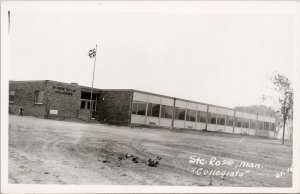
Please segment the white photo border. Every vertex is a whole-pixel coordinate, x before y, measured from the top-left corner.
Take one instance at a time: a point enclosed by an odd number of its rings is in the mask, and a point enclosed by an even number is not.
[[[221,193],[282,193],[295,193],[300,192],[299,183],[299,147],[300,131],[297,129],[300,125],[299,121],[300,115],[300,95],[299,97],[300,75],[300,1],[202,1],[125,1],[51,1],[6,1],[1,3],[1,192],[4,193],[125,193]],[[293,163],[293,186],[290,188],[279,188],[261,187],[257,188],[245,187],[210,187],[188,186],[133,186],[111,185],[58,185],[26,184],[9,184],[8,181],[8,94],[9,68],[9,47],[8,24],[8,11],[21,11],[25,12],[40,11],[79,12],[96,12],[100,11],[125,12],[153,12],[154,10],[157,12],[184,12],[218,13],[260,13],[269,14],[276,13],[290,14],[294,15],[295,23],[294,66],[295,99],[294,102],[294,122]],[[172,11],[168,8],[172,6]]]

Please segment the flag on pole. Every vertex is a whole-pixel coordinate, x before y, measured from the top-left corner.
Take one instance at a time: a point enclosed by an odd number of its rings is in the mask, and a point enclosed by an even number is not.
[[[96,57],[96,48],[89,50],[88,54],[90,58],[92,58]]]

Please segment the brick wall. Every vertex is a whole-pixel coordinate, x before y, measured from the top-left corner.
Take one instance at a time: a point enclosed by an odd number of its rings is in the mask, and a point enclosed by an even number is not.
[[[62,83],[61,82],[49,81],[47,85],[46,84],[47,98],[48,102],[47,103],[47,109],[49,113],[49,117],[47,118],[63,119],[68,118],[77,118],[78,116],[78,112],[80,108],[81,91],[79,86],[77,85]],[[56,115],[54,114],[50,114],[50,110],[57,110],[58,114]]]
[[[119,125],[130,125],[131,115],[132,98],[133,92],[130,90],[115,91],[111,90],[113,91],[102,91],[97,100],[97,106],[96,119],[102,122],[107,123]]]
[[[45,90],[45,81],[28,81],[24,82],[14,81],[10,81],[9,84],[9,90],[11,91],[15,91],[15,98],[13,103],[9,103],[9,113],[12,114],[18,114],[19,107],[22,106],[24,109],[24,116],[28,115],[32,116],[41,117],[45,117],[46,115],[46,107],[44,103],[42,104],[35,104],[35,90]]]
[[[24,108],[24,116],[33,116],[47,118],[60,119],[73,118],[77,118],[80,107],[80,103],[81,93],[79,86],[75,85],[52,81],[9,81],[9,90],[15,91],[15,98],[14,102],[9,104],[9,114],[18,114],[19,105]],[[44,91],[44,96],[42,104],[35,104],[35,90]],[[50,114],[50,110],[57,110],[57,114]]]
[[[82,111],[87,115],[89,111],[80,109],[81,99],[81,86],[47,80],[49,81],[9,81],[9,91],[15,91],[15,98],[14,102],[9,104],[9,114],[17,114],[20,106],[24,107],[24,116],[31,116],[54,119],[77,119]],[[102,122],[119,125],[129,125],[131,118],[132,94],[134,93],[130,90],[102,90],[97,99],[97,104],[96,119]],[[44,91],[44,97],[41,104],[35,104],[35,90]],[[58,114],[51,114],[54,110]]]

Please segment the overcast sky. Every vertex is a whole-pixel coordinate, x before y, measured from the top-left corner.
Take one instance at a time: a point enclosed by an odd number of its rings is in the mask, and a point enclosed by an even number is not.
[[[135,89],[229,107],[258,104],[262,103],[261,95],[271,93],[271,84],[266,76],[275,72],[282,73],[292,80],[293,76],[294,54],[294,24],[293,16],[288,14],[219,13],[189,12],[174,12],[152,11],[126,12],[110,11],[108,7],[105,11],[92,12],[12,11],[11,15],[10,38],[10,53],[9,80],[52,80],[70,83],[74,82],[91,87],[93,66],[93,60],[88,57],[88,51],[98,44],[97,60],[94,87],[99,88],[113,88]],[[101,6],[106,7],[106,1]]]

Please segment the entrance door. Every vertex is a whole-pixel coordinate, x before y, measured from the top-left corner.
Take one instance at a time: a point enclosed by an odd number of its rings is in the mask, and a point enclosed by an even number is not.
[[[90,99],[91,93],[87,92],[82,92],[81,95],[81,102],[79,114],[80,117],[85,119],[89,119],[90,115],[90,111],[92,111],[91,119],[95,118],[96,114],[96,110],[97,98],[96,99],[97,94],[93,94],[92,99],[92,100]]]

